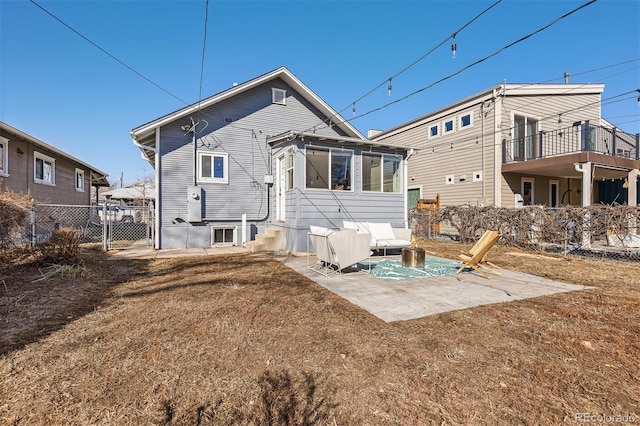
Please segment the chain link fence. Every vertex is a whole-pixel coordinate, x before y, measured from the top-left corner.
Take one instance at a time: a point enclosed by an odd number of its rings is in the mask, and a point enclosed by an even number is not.
[[[62,228],[72,228],[77,230],[82,243],[100,243],[105,250],[116,249],[125,249],[131,247],[152,247],[153,235],[153,211],[152,206],[123,206],[105,203],[105,204],[88,206],[41,204],[34,205],[27,221],[22,238],[23,244],[37,244],[48,240],[54,230]]]
[[[636,262],[640,261],[640,207],[621,205],[595,205],[587,207],[573,207],[551,208],[532,206],[516,209],[464,205],[462,206],[448,206],[437,209],[415,209],[410,212],[410,223],[413,231],[418,239],[433,239],[444,238],[457,240],[464,243],[475,242],[485,230],[495,230],[501,233],[501,244],[523,248],[564,254],[565,255],[595,257]]]

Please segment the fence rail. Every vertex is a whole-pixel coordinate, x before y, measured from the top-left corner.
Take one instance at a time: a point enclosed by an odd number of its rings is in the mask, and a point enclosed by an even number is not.
[[[140,243],[150,247],[153,235],[153,210],[148,206],[120,206],[108,204],[86,206],[70,205],[36,204],[32,208],[20,239],[24,245],[41,243],[48,240],[54,230],[62,228],[72,228],[78,231],[82,243],[101,243],[104,249],[124,249]]]
[[[550,208],[533,206],[517,209],[511,209],[465,205],[463,206],[451,206],[425,211],[412,210],[410,214],[411,227],[418,239],[452,238],[464,242],[472,242],[477,240],[486,229],[497,230],[502,235],[501,244],[537,250],[582,256],[597,256],[621,260],[640,261],[640,206],[621,206],[599,205],[578,208],[574,207]],[[440,233],[434,232],[439,223]]]

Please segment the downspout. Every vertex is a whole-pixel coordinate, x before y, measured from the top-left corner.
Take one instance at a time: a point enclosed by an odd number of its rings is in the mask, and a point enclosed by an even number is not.
[[[408,152],[406,157],[404,161],[404,165],[403,170],[405,187],[403,200],[404,208],[404,223],[405,229],[409,229],[409,224],[408,201],[408,162],[410,158],[414,155],[415,151],[412,147]]]
[[[143,151],[149,151],[154,153],[155,164],[154,164],[156,188],[156,198],[154,204],[154,249],[160,249],[160,240],[159,242],[160,234],[159,230],[160,224],[159,210],[161,205],[160,198],[160,183],[159,178],[160,162],[160,158],[158,154],[159,149],[143,145],[138,142],[133,132],[130,132],[132,138],[133,144],[141,150],[141,156],[143,160],[148,161],[150,160],[145,156]],[[155,146],[159,148],[160,138],[160,129],[158,126],[155,130]]]

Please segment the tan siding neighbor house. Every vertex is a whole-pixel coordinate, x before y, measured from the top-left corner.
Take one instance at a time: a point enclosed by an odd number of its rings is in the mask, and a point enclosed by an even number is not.
[[[604,90],[604,84],[501,84],[376,135],[373,140],[412,146],[419,149],[408,165],[408,189],[420,190],[420,198],[434,199],[438,194],[442,205],[478,204],[512,208],[527,205],[544,205],[552,207],[563,205],[589,205],[595,203],[627,202],[635,206],[638,200],[637,181],[640,167],[639,136],[626,133],[601,118],[601,95]]]
[[[91,186],[109,186],[104,172],[70,155],[3,122],[0,122],[0,191],[10,190],[19,193],[28,194],[37,202],[41,203],[79,205],[89,205],[91,201]]]

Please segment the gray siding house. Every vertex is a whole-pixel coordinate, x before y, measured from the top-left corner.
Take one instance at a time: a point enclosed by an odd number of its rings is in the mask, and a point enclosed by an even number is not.
[[[17,193],[28,194],[37,202],[41,203],[75,205],[89,205],[91,201],[91,187],[108,187],[107,174],[92,166],[4,122],[0,122],[0,191],[10,190]]]
[[[625,133],[601,118],[600,102],[604,84],[501,84],[400,125],[375,136],[374,141],[411,146],[420,149],[409,165],[408,175],[410,207],[420,198],[434,199],[438,194],[442,205],[477,204],[514,208],[526,205],[545,205],[551,207],[615,202],[636,205],[638,198],[637,183],[640,167],[639,136]]]
[[[279,231],[281,244],[278,248],[294,252],[307,250],[306,238],[310,224],[329,227],[341,227],[343,220],[383,220],[396,226],[406,223],[404,168],[409,148],[369,141],[288,70],[282,67],[138,127],[130,132],[134,143],[154,168],[156,176],[156,248],[211,247],[227,245],[252,245],[251,241],[274,229]],[[362,162],[366,151],[368,177],[363,185]],[[391,184],[380,185],[381,179],[392,179]]]

